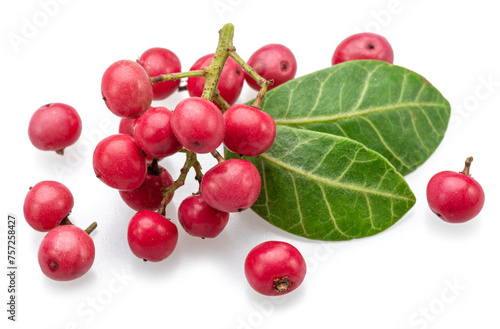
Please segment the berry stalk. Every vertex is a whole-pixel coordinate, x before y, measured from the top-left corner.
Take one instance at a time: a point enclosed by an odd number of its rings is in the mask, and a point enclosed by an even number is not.
[[[267,80],[262,77],[249,65],[237,54],[234,47],[229,51],[229,56],[235,60],[257,83],[261,88],[257,95],[255,100],[252,106],[256,107],[256,108],[260,109],[262,99],[265,95],[269,86],[273,84],[273,80]]]
[[[163,197],[160,208],[159,207],[158,213],[165,216],[166,208],[171,194],[180,187],[183,186],[188,173],[191,167],[195,166],[196,162],[199,165],[197,158],[196,153],[186,150],[186,159],[184,164],[180,171],[181,173],[177,179],[173,184],[164,190]]]
[[[466,159],[464,168],[460,173],[470,176],[470,167],[473,160],[473,157],[471,156]]]
[[[201,97],[218,103],[225,112],[230,106],[220,95],[218,89],[219,80],[226,61],[228,57],[232,57],[253,79],[255,79],[261,88],[254,102],[253,106],[260,109],[260,103],[267,90],[268,86],[272,84],[272,80],[267,80],[263,78],[254,70],[236,53],[233,45],[234,25],[228,22],[219,32],[219,39],[217,47],[210,65],[201,70],[197,70],[181,73],[166,74],[150,78],[152,84],[157,82],[166,81],[189,77],[205,77],[205,83],[203,92]],[[200,165],[196,157],[196,153],[183,148],[180,152],[186,153],[186,160],[176,181],[164,191],[162,203],[158,211],[159,214],[165,215],[165,210],[169,200],[170,195],[181,186],[183,186],[187,175],[192,166],[196,172],[196,179],[200,184],[203,177]],[[215,150],[211,153],[220,164],[225,159]]]
[[[193,71],[183,72],[166,74],[158,75],[160,76],[151,77],[150,80],[152,84],[159,82],[171,81],[184,78],[197,77],[204,76],[205,74],[205,70],[195,70]]]

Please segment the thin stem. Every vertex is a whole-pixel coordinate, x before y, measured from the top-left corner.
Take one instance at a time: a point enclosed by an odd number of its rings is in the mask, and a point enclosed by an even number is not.
[[[219,105],[222,109],[223,114],[230,106],[230,104],[225,101],[224,98],[221,97],[219,93],[217,93],[214,99]]]
[[[93,222],[86,230],[85,228],[85,232],[90,235],[96,228],[97,227],[97,223],[95,222]]]
[[[165,74],[154,77],[150,77],[150,80],[152,84],[159,82],[170,81],[179,79],[183,78],[196,77],[200,77],[204,76],[206,72],[202,69],[203,70],[196,70],[185,72],[175,73]]]
[[[229,56],[235,60],[257,83],[261,88],[252,106],[256,107],[256,108],[260,109],[262,99],[267,91],[268,87],[273,84],[273,80],[267,80],[261,76],[250,66],[237,54],[234,48],[229,51]]]
[[[199,162],[197,160],[193,165],[193,167],[196,173],[195,178],[199,183],[201,186],[201,182],[203,177],[202,168]]]
[[[175,182],[163,191],[163,197],[158,213],[164,216],[166,211],[166,207],[169,201],[170,197],[175,190],[184,185],[187,175],[191,167],[193,167],[197,161],[198,163],[196,153],[186,150],[186,159],[184,164],[180,171],[181,172],[179,176]]]
[[[73,225],[73,224],[70,220],[68,216],[70,215],[66,216],[60,223],[59,226],[66,225]]]
[[[226,23],[223,27],[219,32],[219,42],[212,61],[206,69],[205,80],[205,84],[203,92],[201,97],[207,99],[211,101],[215,98],[217,92],[217,88],[220,76],[225,63],[229,55],[229,50],[234,48],[232,43],[234,34],[234,25],[230,23]]]
[[[224,161],[225,161],[225,160],[220,153],[216,150],[215,150],[210,153],[214,156],[213,157],[217,159],[218,163],[220,163]]]
[[[157,176],[161,175],[161,170],[158,164],[159,159],[155,158],[153,158],[152,162],[148,165],[147,169],[147,173],[150,175]]]
[[[471,157],[468,157],[465,162],[465,166],[463,170],[460,173],[470,176],[470,167],[473,160],[473,159],[472,155]]]

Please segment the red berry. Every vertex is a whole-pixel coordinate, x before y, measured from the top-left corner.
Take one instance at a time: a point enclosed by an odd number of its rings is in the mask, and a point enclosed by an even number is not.
[[[126,134],[133,137],[134,135],[134,131],[135,125],[138,119],[138,118],[129,119],[123,118],[120,121],[119,125],[119,129],[118,131],[119,133]]]
[[[332,59],[332,65],[348,61],[357,60],[378,60],[387,62],[391,64],[393,63],[394,56],[392,48],[386,38],[378,34],[365,32],[352,35],[342,41],[335,50]]]
[[[152,107],[147,111],[138,119],[134,129],[134,138],[139,146],[149,157],[156,158],[163,158],[177,153],[182,147],[172,131],[171,124],[172,112],[164,107]]]
[[[92,266],[95,256],[95,249],[93,241],[85,231],[73,225],[63,225],[55,228],[45,235],[41,243],[38,252],[38,259],[42,272],[51,279],[58,281],[67,281],[77,279],[86,273]]]
[[[247,62],[260,76],[268,80],[273,79],[273,84],[268,87],[268,91],[294,78],[297,70],[297,65],[296,60],[291,50],[285,46],[280,44],[269,44],[260,48],[251,55]],[[250,87],[256,90],[260,90],[261,88],[253,78],[249,74],[245,73],[245,78]]]
[[[82,123],[78,114],[74,108],[68,105],[61,103],[52,103],[43,106],[36,110],[32,116],[29,123],[28,130],[29,139],[34,146],[40,150],[57,151],[61,154],[65,148],[75,143],[81,134],[82,128]]]
[[[116,134],[107,137],[98,143],[94,151],[93,158],[93,163],[94,171],[98,178],[107,185],[113,188],[121,190],[131,190],[139,187],[144,182],[147,172],[147,168],[145,156],[132,137],[124,134]]]
[[[206,203],[212,207],[221,211],[230,212],[235,212],[244,210],[252,206],[258,198],[261,187],[261,180],[259,172],[251,162],[243,159],[229,159],[218,164],[207,171],[202,180],[201,187],[202,196]]]
[[[143,210],[136,213],[132,218],[128,227],[128,243],[130,248],[134,255],[145,260],[153,262],[158,262],[165,259],[174,251],[178,238],[178,231],[176,225],[166,218],[156,212],[149,210]]]
[[[273,143],[276,133],[276,125],[274,119],[267,113],[256,108],[242,104],[237,104],[229,108],[223,115],[226,130],[224,140],[224,144],[231,152],[242,155],[251,156],[255,156],[264,153]]]
[[[485,198],[484,192],[480,184],[469,175],[469,168],[472,161],[472,156],[466,160],[465,169],[461,172],[445,171],[438,173],[431,178],[426,189],[427,200],[431,210],[440,218],[446,222],[455,223],[463,223],[477,216],[480,212],[484,204]]]
[[[163,190],[173,184],[173,179],[167,170],[160,166],[158,166],[158,173],[148,169],[148,173],[145,180],[142,185],[135,189],[127,191],[119,191],[120,196],[128,206],[137,211],[144,210],[156,210],[160,208],[163,197]],[[173,198],[174,192],[170,195],[169,202]]]
[[[41,181],[30,189],[25,198],[23,209],[25,218],[28,224],[34,229],[41,232],[46,232],[51,230],[58,226],[64,218],[68,216],[74,205],[74,199],[72,194],[66,186],[56,181]]]
[[[145,51],[138,60],[138,63],[145,68],[150,77],[158,76],[163,74],[176,73],[181,72],[181,63],[178,57],[170,50],[164,48],[154,47],[156,48],[151,48]],[[180,83],[179,79],[176,80],[153,83],[153,100],[161,100],[166,98],[175,92],[178,88]]]
[[[220,96],[229,104],[234,104],[240,95],[243,85],[244,78],[243,71],[234,59],[229,57],[226,61],[219,80],[218,87]],[[187,85],[188,92],[191,97],[201,97],[203,92],[205,81],[205,77],[193,77],[188,78]],[[213,59],[214,54],[208,54],[197,60],[190,69],[190,71],[202,69],[204,67],[208,67]]]
[[[271,296],[282,295],[290,292],[298,288],[305,278],[306,272],[306,263],[300,252],[293,246],[289,243],[277,241],[267,241],[253,248],[248,254],[244,265],[245,275],[252,288],[263,295]]]
[[[134,118],[138,117],[150,107],[153,97],[153,89],[148,75],[144,68],[136,62],[129,60],[120,60],[109,66],[102,77],[101,88],[102,95],[107,107],[117,116],[125,118]]]
[[[229,218],[229,213],[217,210],[209,206],[203,199],[202,195],[192,195],[183,200],[178,209],[178,218],[181,225],[187,233],[195,237],[208,238],[214,238],[220,234],[227,225]]]
[[[191,97],[180,101],[174,110],[171,121],[171,127],[178,141],[187,149],[196,153],[208,153],[216,149],[223,141],[225,129],[223,116],[220,110],[212,103],[204,98],[196,97]]]

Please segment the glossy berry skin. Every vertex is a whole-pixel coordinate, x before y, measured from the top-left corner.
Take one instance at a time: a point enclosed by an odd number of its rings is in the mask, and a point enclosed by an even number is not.
[[[297,63],[295,57],[290,49],[283,45],[279,44],[269,44],[260,48],[251,55],[247,62],[260,76],[268,80],[272,79],[275,82],[267,88],[270,90],[294,78],[297,70]],[[260,90],[260,87],[254,79],[249,74],[245,73],[245,79],[250,87],[256,90]]]
[[[56,181],[42,181],[31,187],[25,198],[23,209],[25,219],[30,226],[37,231],[44,232],[50,231],[59,225],[63,219],[69,215],[74,205],[74,199],[72,194],[66,186]]]
[[[160,166],[158,166],[159,174],[148,173],[142,185],[135,189],[127,191],[119,191],[120,196],[128,206],[137,211],[144,210],[156,210],[160,208],[163,197],[163,190],[173,184],[174,180],[173,179],[167,170]],[[169,202],[173,199],[174,193],[172,193],[169,198]]]
[[[244,76],[243,71],[239,65],[237,64],[235,60],[229,57],[226,61],[219,80],[218,87],[219,92],[222,98],[231,105],[237,101],[243,87]],[[201,97],[203,92],[205,81],[205,77],[192,77],[187,79],[187,87],[190,97]],[[208,67],[213,59],[214,54],[208,54],[197,60],[190,69],[190,71],[196,70],[200,70],[204,67]]]
[[[387,62],[393,64],[394,57],[393,50],[386,38],[378,34],[365,32],[352,35],[342,41],[336,48],[332,57],[332,65],[338,64],[343,62],[355,60],[378,60]]]
[[[138,119],[138,118],[129,119],[124,118],[120,119],[120,120],[118,133],[126,134],[132,137],[134,136],[134,131],[135,125]]]
[[[183,200],[179,206],[178,211],[178,216],[179,222],[186,232],[192,236],[204,238],[214,238],[220,234],[227,225],[229,218],[229,213],[220,211],[213,208],[206,203],[201,195],[192,195]]]
[[[94,150],[93,159],[93,165],[95,174],[102,182],[111,187],[120,190],[131,190],[139,187],[144,181],[146,177],[147,171],[146,159],[144,154],[131,136],[124,134],[116,134],[107,137],[100,141]]]
[[[305,277],[307,269],[305,260],[301,254],[295,247],[288,243],[279,241],[268,241],[258,245],[250,251],[245,260],[244,267],[245,275],[251,287],[256,291],[267,296],[276,296],[288,293],[298,288],[303,281]]]
[[[226,130],[224,140],[224,144],[231,152],[242,155],[251,156],[255,156],[264,153],[272,144],[275,138],[276,132],[276,125],[274,119],[267,113],[261,110],[244,104],[238,104],[230,107],[223,115]]]
[[[259,173],[255,166],[249,161],[242,159],[229,159],[218,164],[207,171],[202,180],[201,187],[202,196],[206,203],[212,207],[221,211],[228,212],[236,212],[244,210],[253,205],[257,199],[259,195],[261,187],[261,178]]]
[[[63,225],[55,228],[46,234],[41,243],[38,252],[38,259],[42,272],[51,279],[58,281],[67,281],[76,279],[82,276],[89,271],[94,261],[95,255],[95,249],[94,244],[90,236],[82,229],[72,225]]]
[[[156,158],[163,158],[177,153],[182,147],[172,131],[171,124],[172,112],[164,107],[152,107],[142,115],[137,121],[134,130],[134,139],[139,146],[149,157]]]
[[[155,47],[147,50],[142,54],[138,60],[138,62],[146,71],[150,77],[158,76],[163,74],[176,73],[181,72],[181,63],[178,57],[171,51],[165,48]],[[153,84],[153,100],[161,100],[166,98],[175,92],[178,89],[180,82],[179,78],[178,80],[159,82]]]
[[[171,121],[171,127],[177,139],[183,147],[191,151],[197,153],[208,153],[220,146],[224,138],[225,129],[223,116],[220,110],[211,102],[203,98],[197,97],[190,97],[179,102],[174,110]]]
[[[37,149],[48,151],[59,151],[60,154],[67,147],[75,143],[81,135],[82,127],[82,122],[80,117],[75,109],[67,104],[59,103],[52,103],[43,106],[34,112],[30,120],[28,128],[28,135],[31,142]]]
[[[148,75],[144,68],[136,62],[129,60],[120,60],[112,64],[104,73],[101,82],[101,92],[107,107],[116,115],[123,118],[136,118],[149,109],[153,99],[153,88]]]
[[[428,183],[426,191],[427,200],[430,208],[438,217],[447,222],[452,223],[462,223],[470,220],[479,214],[484,204],[485,198],[484,192],[480,184],[470,176],[459,172],[447,171],[443,171],[433,176]]]
[[[176,225],[166,218],[158,213],[150,210],[143,210],[136,213],[132,218],[129,224],[127,234],[129,246],[134,255],[142,259],[153,262],[158,262],[163,260],[169,256],[174,250],[176,246],[178,238],[178,231]]]

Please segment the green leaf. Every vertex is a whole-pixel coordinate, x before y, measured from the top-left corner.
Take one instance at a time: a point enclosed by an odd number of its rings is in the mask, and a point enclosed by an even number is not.
[[[272,224],[288,232],[311,239],[332,241],[366,237],[383,231],[399,220],[415,204],[415,197],[404,179],[384,157],[360,143],[340,136],[282,126],[278,126],[275,142],[268,151],[258,157],[244,157],[258,167],[262,180],[262,188],[259,198],[252,208],[260,216]],[[225,154],[227,158],[239,156],[226,150]]]
[[[348,137],[361,143],[385,156],[403,175],[410,173],[425,161],[434,151],[440,143],[447,127],[450,115],[450,106],[447,100],[421,76],[404,68],[392,65],[385,62],[368,60],[345,62],[290,81],[268,92],[262,101],[262,108],[272,116],[278,125],[283,125]]]

